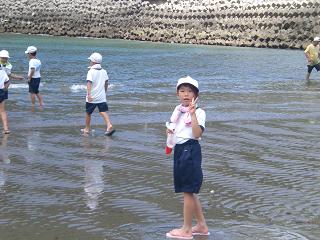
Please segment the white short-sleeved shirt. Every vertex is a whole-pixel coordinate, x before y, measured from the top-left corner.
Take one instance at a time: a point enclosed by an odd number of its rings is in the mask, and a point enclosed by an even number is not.
[[[0,69],[0,89],[4,89],[4,84],[9,81],[9,77],[8,76],[4,70]]]
[[[199,140],[193,136],[192,129],[191,125],[189,126],[186,125],[184,121],[184,114],[188,114],[187,113],[183,113],[179,118],[176,124],[174,133],[175,133],[176,142],[177,144],[181,144],[189,140],[190,139],[194,139]],[[204,110],[200,108],[197,108],[195,113],[198,121],[198,124],[204,128],[205,128],[205,126],[206,114]]]
[[[0,69],[4,70],[8,76],[11,74],[12,66],[8,61],[6,64],[0,63]]]
[[[87,81],[90,81],[92,84],[91,92],[91,96],[94,100],[90,102],[93,103],[99,103],[106,102],[105,82],[109,79],[106,70],[102,68],[100,64],[94,64],[90,69],[87,74]],[[88,102],[88,96],[87,95],[86,100]]]
[[[39,59],[33,58],[35,59],[30,59],[29,64],[29,70],[28,75],[30,75],[31,69],[33,68],[35,69],[34,76],[33,74],[32,78],[40,78],[41,76],[40,72],[41,66],[41,61]]]

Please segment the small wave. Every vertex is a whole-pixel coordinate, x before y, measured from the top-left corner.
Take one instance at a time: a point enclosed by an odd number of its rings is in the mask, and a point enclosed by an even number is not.
[[[22,88],[23,89],[28,88],[28,84],[11,84],[10,83],[9,88],[16,89]]]
[[[77,85],[75,84],[71,86],[70,89],[70,90],[74,92],[78,92],[82,90],[86,90],[87,86],[86,88],[86,85]]]
[[[23,83],[21,84],[11,84],[10,83],[9,88],[14,89],[25,89],[29,88],[28,84],[27,83]],[[45,85],[42,83],[40,83],[40,87],[42,87]]]
[[[73,92],[78,92],[84,90],[88,89],[87,88],[86,85],[72,84],[74,85],[70,86],[70,90]],[[113,83],[112,85],[111,83],[108,87],[108,89],[110,89],[114,87]]]

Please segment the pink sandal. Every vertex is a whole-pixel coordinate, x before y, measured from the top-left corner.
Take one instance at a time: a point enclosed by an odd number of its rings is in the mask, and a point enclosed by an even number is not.
[[[193,238],[192,234],[191,236],[189,235],[184,235],[182,234],[180,229],[175,229],[171,231],[167,233],[166,232],[166,237],[176,239],[190,240],[194,239]]]

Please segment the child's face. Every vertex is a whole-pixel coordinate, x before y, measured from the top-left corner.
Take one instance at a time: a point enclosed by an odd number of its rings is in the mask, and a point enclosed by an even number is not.
[[[8,58],[2,57],[0,58],[0,62],[5,63],[9,62],[8,61]]]
[[[177,95],[180,100],[180,101],[183,106],[189,106],[192,100],[196,98],[196,96],[192,89],[188,86],[181,86],[177,92]]]

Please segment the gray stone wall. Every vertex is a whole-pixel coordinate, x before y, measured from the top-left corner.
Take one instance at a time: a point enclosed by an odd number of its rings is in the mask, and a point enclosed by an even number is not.
[[[0,32],[14,32],[19,33],[42,34],[108,38],[117,38],[138,40],[200,44],[281,48],[293,48],[298,49],[303,48],[315,36],[320,34],[320,0],[314,0],[199,0],[98,0],[92,1],[76,0],[72,1],[58,0],[47,1],[35,0],[6,0],[0,4]]]

